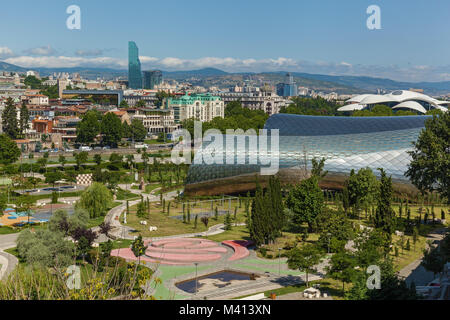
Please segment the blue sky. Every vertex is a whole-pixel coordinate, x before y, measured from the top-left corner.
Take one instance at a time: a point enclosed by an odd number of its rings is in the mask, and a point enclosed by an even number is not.
[[[127,68],[127,40],[133,40],[137,43],[144,68],[160,68],[164,70],[182,70],[206,67],[215,67],[228,71],[264,71],[287,70],[313,73],[366,75],[413,81],[450,81],[450,1],[364,0],[286,0],[282,1],[252,0],[230,0],[224,1],[208,0],[130,0],[126,1],[86,0],[51,0],[33,1],[16,0],[1,3],[2,17],[0,21],[0,60],[28,67],[94,66],[120,68]],[[66,8],[73,3],[81,8],[81,30],[69,30],[66,26]],[[381,30],[369,30],[366,26],[366,8],[373,3],[381,8]]]

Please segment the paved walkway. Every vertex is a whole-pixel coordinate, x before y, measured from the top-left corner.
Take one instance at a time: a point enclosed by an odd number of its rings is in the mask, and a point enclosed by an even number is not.
[[[422,261],[422,257],[421,257],[399,271],[398,275],[405,280],[409,286],[413,280],[416,286],[422,286],[426,285],[430,282],[435,279],[434,273],[427,271],[424,267],[420,265]],[[426,239],[432,241],[434,246],[437,246],[444,237],[447,230],[448,232],[448,228],[441,228],[427,235]]]
[[[5,278],[8,276],[18,263],[18,259],[14,256],[10,254],[3,251],[3,250],[11,248],[16,247],[16,241],[18,237],[18,233],[13,233],[15,234],[0,235],[0,266],[1,264],[0,271],[0,280]]]

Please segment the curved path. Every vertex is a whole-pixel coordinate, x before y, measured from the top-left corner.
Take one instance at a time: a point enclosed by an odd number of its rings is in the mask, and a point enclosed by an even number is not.
[[[423,256],[416,260],[405,267],[398,272],[398,275],[405,280],[409,286],[413,280],[416,286],[423,286],[427,284],[435,279],[435,275],[431,272],[426,270],[421,264]],[[448,231],[448,228],[440,228],[429,233],[426,238],[431,241],[433,246],[438,246],[445,235],[445,232]]]
[[[16,241],[18,237],[18,233],[13,233],[15,234],[0,235],[0,266],[1,264],[0,273],[0,280],[7,277],[9,274],[15,267],[18,263],[18,259],[14,256],[10,254],[3,251],[3,250],[11,248],[16,247]]]

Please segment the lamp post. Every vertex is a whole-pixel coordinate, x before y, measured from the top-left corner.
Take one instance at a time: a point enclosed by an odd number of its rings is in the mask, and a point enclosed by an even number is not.
[[[279,277],[281,274],[281,260],[280,256],[281,248],[278,248],[278,253],[279,267]]]
[[[194,263],[196,268],[195,283],[196,284],[195,289],[195,295],[197,295],[198,287],[197,271],[197,269],[198,263],[196,263],[198,262]]]

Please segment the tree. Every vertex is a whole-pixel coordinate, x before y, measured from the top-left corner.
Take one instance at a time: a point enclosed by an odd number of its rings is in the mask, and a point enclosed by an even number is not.
[[[229,212],[228,212],[225,217],[224,224],[224,230],[231,230],[232,228],[231,217]]]
[[[290,269],[298,269],[306,273],[306,286],[309,287],[309,283],[308,274],[316,271],[317,270],[313,267],[320,262],[324,255],[319,248],[314,245],[310,244],[304,244],[301,248],[295,247],[287,253],[288,258],[287,262]]]
[[[303,180],[290,191],[286,200],[286,206],[294,212],[293,222],[299,225],[306,222],[311,232],[314,220],[324,207],[324,198],[322,190],[318,187],[318,179],[315,175],[310,178]]]
[[[426,120],[424,130],[422,130],[416,142],[413,143],[415,149],[409,152],[412,159],[405,174],[417,188],[423,192],[436,190],[450,201],[450,113],[446,112],[439,115],[435,115],[430,119]]]
[[[20,133],[23,137],[25,136],[25,132],[28,128],[29,130],[29,112],[27,106],[23,103],[20,110],[19,129]]]
[[[129,106],[126,100],[122,100],[119,105],[121,108],[129,108]]]
[[[381,176],[380,187],[380,193],[378,197],[377,203],[377,207],[375,215],[375,227],[378,228],[384,232],[386,236],[390,239],[395,227],[395,213],[391,206],[393,189],[392,185],[392,181],[391,177],[388,177],[383,169],[380,169]]]
[[[319,233],[318,245],[324,249],[330,249],[330,252],[337,252],[343,250],[347,241],[353,238],[353,232],[351,223],[344,213],[343,213],[329,209],[324,209],[316,218],[314,224],[314,228],[317,233]]]
[[[206,229],[207,227],[209,222],[209,218],[205,216],[204,215],[201,219],[201,221],[205,226]]]
[[[113,198],[111,193],[107,187],[100,183],[95,182],[90,186],[82,193],[79,201],[76,206],[77,207],[83,208],[89,212],[90,218],[94,218],[106,215],[107,211],[112,205]]]
[[[95,154],[94,156],[94,160],[97,165],[100,165],[102,161],[101,155],[99,154]]]
[[[63,168],[64,168],[65,162],[66,164],[66,159],[64,155],[59,155],[59,164],[60,162]]]
[[[19,137],[20,131],[18,124],[17,113],[16,107],[12,99],[13,98],[8,98],[6,102],[6,104],[2,114],[2,129],[4,133],[12,139],[16,139]]]
[[[433,272],[434,276],[439,273],[443,271],[444,266],[447,261],[441,253],[439,247],[434,247],[436,248],[429,248],[423,251],[424,255],[421,264],[425,269],[431,272]]]
[[[101,125],[100,127],[99,117],[96,111],[90,110],[83,116],[82,120],[78,123],[76,133],[77,136],[76,141],[82,143],[89,143],[93,142],[96,137],[100,132]]]
[[[39,229],[33,232],[29,229],[26,229],[20,233],[17,242],[17,250],[20,258],[24,260],[31,265],[40,265],[45,267],[64,268],[72,264],[73,264],[74,243],[65,239],[63,233],[53,231],[49,229]]]
[[[323,171],[323,170],[325,163],[325,158],[321,158],[319,161],[315,158],[314,158],[310,161],[312,161],[312,166],[311,175],[314,176],[318,177],[320,179],[324,178],[327,175],[328,171]]]
[[[146,102],[143,100],[138,100],[140,101],[136,102],[135,107],[137,108],[141,108],[146,106]]]
[[[138,203],[137,208],[137,213],[136,213],[139,218],[144,218],[147,214],[147,209],[143,200],[142,196],[141,195],[141,201]]]
[[[144,126],[142,121],[137,119],[133,119],[131,122],[131,128],[132,138],[137,141],[142,141],[146,138],[147,134],[147,131],[145,127]]]
[[[77,167],[80,168],[82,164],[86,163],[88,158],[88,152],[86,151],[81,151],[75,155],[75,159],[77,164]]]
[[[342,281],[342,287],[343,295],[345,292],[345,283],[350,283],[355,276],[356,272],[355,268],[356,266],[356,261],[355,257],[346,251],[342,251],[335,254],[331,257],[330,261],[330,265],[328,268],[328,274],[331,278]]]
[[[351,172],[349,178],[346,182],[346,187],[348,191],[349,203],[352,206],[357,210],[360,208],[368,209],[375,201],[378,191],[378,186],[379,184],[375,176],[370,168],[362,168],[355,174],[353,169]]]
[[[11,164],[15,162],[20,158],[21,152],[17,145],[10,137],[5,134],[0,134],[0,164],[7,165]]]
[[[41,84],[42,84],[41,80],[40,80],[33,75],[28,75],[24,80],[24,84],[31,89],[41,89]]]
[[[145,244],[143,240],[141,235],[139,235],[132,243],[131,248],[133,253],[136,258],[138,258],[138,265],[140,262],[140,258],[146,251],[148,247],[149,246],[145,246]]]
[[[123,129],[122,124],[120,119],[115,113],[109,112],[104,115],[101,122],[102,143],[109,146],[116,147],[118,143],[121,139],[123,135]]]

